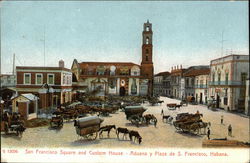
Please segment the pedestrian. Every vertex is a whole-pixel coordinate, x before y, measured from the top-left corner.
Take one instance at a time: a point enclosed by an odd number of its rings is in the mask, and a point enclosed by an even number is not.
[[[223,115],[221,115],[221,124],[223,124]]]
[[[231,123],[228,127],[228,136],[232,136],[232,128]]]
[[[164,112],[162,108],[161,115],[164,115]]]
[[[210,128],[208,128],[207,135],[209,141],[210,139]]]
[[[157,124],[157,119],[155,119],[154,124],[155,128]]]

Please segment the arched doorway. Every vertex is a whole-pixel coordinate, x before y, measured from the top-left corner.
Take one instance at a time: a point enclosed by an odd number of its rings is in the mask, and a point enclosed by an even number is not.
[[[120,87],[120,96],[125,96],[125,93],[126,91],[124,87]]]
[[[216,108],[219,108],[220,98],[221,97],[217,94],[216,104]]]

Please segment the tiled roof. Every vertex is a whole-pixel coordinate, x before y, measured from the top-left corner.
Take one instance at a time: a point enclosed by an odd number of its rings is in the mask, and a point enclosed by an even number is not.
[[[166,76],[170,75],[170,72],[166,71],[167,72],[161,72],[153,76]]]
[[[186,72],[185,74],[184,72],[184,76],[188,77],[189,76],[193,76],[204,75],[208,75],[210,73],[210,69],[191,69],[191,70]]]
[[[108,66],[114,66],[119,67],[126,66],[130,67],[135,66],[139,66],[140,68],[140,65],[135,64],[131,62],[83,62],[79,63],[80,67],[83,68],[89,66],[101,66],[99,65]]]
[[[16,66],[17,71],[19,69],[25,69],[40,70],[58,70],[71,71],[70,69],[59,67],[43,67],[29,66]]]
[[[23,96],[32,101],[35,100],[39,99],[38,98],[38,97],[30,93],[28,94],[20,94]]]

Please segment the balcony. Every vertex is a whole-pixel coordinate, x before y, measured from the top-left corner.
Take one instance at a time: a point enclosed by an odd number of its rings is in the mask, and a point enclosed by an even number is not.
[[[242,82],[240,81],[223,81],[217,82],[219,81],[213,81],[215,82],[210,81],[209,84],[209,85],[214,86],[220,86],[218,85],[225,86],[238,86],[242,85]]]
[[[207,85],[203,84],[201,85],[195,85],[195,88],[200,89],[207,89],[209,87]]]

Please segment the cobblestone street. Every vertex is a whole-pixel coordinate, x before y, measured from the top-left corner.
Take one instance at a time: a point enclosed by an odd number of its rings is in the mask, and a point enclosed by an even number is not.
[[[59,130],[49,129],[48,127],[28,128],[23,134],[22,138],[17,137],[14,135],[9,135],[1,134],[1,141],[2,147],[54,147],[87,148],[87,147],[94,148],[96,147],[101,148],[115,148],[119,147],[138,148],[155,148],[159,147],[168,148],[198,148],[202,147],[202,141],[208,137],[205,134],[201,135],[195,135],[176,131],[175,127],[162,121],[161,110],[163,109],[165,115],[171,115],[175,117],[178,113],[185,112],[194,113],[198,110],[203,116],[202,121],[211,123],[211,138],[225,138],[247,142],[249,141],[249,118],[243,117],[242,116],[230,113],[220,110],[215,112],[207,109],[207,107],[202,105],[188,105],[175,110],[168,110],[166,106],[167,103],[179,103],[180,101],[163,97],[160,99],[165,101],[162,105],[152,106],[145,104],[147,110],[144,114],[150,113],[155,115],[158,119],[157,128],[153,125],[137,127],[132,125],[126,118],[125,113],[120,111],[115,114],[112,114],[108,117],[103,117],[104,121],[101,125],[110,125],[114,124],[118,127],[125,127],[129,129],[138,131],[142,137],[142,143],[140,144],[131,142],[127,136],[127,140],[117,139],[115,132],[113,129],[110,134],[110,138],[107,138],[105,131],[102,139],[98,138],[93,141],[86,140],[78,138],[72,121],[70,122],[64,122],[63,128]],[[232,137],[227,136],[227,128],[230,123],[232,126]],[[224,124],[220,124],[220,118],[222,114],[224,117]]]

